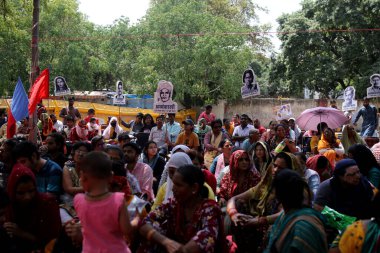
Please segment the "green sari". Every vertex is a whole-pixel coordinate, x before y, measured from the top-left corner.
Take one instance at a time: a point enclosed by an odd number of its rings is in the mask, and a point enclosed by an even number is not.
[[[320,253],[327,252],[328,250],[326,235],[324,229],[324,217],[318,212],[310,208],[303,208],[296,210],[292,210],[286,214],[282,213],[276,220],[270,233],[269,242],[268,246],[264,252],[267,253],[277,252],[286,253],[297,252]]]

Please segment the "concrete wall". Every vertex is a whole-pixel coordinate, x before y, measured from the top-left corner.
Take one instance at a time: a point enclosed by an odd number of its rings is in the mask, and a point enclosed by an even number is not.
[[[276,116],[273,111],[273,107],[283,104],[290,104],[294,118],[300,115],[304,110],[319,106],[331,106],[331,101],[322,99],[289,99],[259,98],[254,98],[250,99],[245,99],[232,103],[228,103],[224,100],[220,100],[218,104],[213,106],[213,113],[220,119],[226,118],[231,119],[233,115],[237,113],[240,115],[245,113],[246,114],[253,119],[255,118],[259,118],[262,125],[267,127],[270,121],[276,118]],[[380,98],[376,99],[372,99],[370,103],[380,109]],[[335,100],[337,108],[341,109],[343,100]],[[197,113],[197,118],[201,112],[204,111],[204,107],[199,108],[193,108]],[[362,107],[363,100],[358,100],[358,109]],[[358,129],[361,129],[362,118],[360,118],[358,122]],[[356,114],[357,110],[352,113],[353,118]]]
[[[311,108],[318,106],[330,106],[329,101],[325,100],[303,99],[283,99],[261,98],[256,99],[247,99],[243,100],[233,103],[228,103],[222,100],[217,105],[213,105],[213,112],[216,114],[217,118],[227,118],[231,119],[233,115],[237,113],[241,115],[241,114],[245,113],[253,119],[258,118],[260,119],[262,125],[267,126],[271,120],[275,119],[276,116],[273,110],[273,106],[278,106],[282,104],[290,104],[292,109],[293,117],[296,117],[306,109]],[[337,101],[338,108],[340,108],[342,101]],[[358,100],[358,105],[361,104]]]

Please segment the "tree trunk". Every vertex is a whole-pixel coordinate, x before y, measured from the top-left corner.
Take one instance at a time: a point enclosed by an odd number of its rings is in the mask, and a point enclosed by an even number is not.
[[[38,49],[39,33],[39,20],[40,4],[40,0],[33,0],[33,10],[32,33],[32,44],[31,42],[32,50],[31,68],[30,79],[30,91],[35,81],[38,76],[40,71],[39,66],[39,53]],[[29,136],[29,140],[35,143],[37,142],[37,122],[38,120],[37,115],[37,111],[36,109],[32,116],[31,114],[30,116],[29,123],[31,130]]]

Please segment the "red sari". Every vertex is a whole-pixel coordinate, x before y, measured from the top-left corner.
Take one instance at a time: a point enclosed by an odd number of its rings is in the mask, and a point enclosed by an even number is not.
[[[237,150],[231,155],[230,160],[229,167],[230,165],[230,171],[226,173],[223,177],[221,181],[220,188],[218,195],[218,197],[223,199],[228,200],[232,197],[242,193],[255,186],[259,183],[260,179],[260,175],[257,170],[253,167],[246,171],[242,172],[237,169],[239,160],[245,153],[248,158],[248,153],[242,150]],[[239,173],[245,173],[244,177],[242,182],[238,182],[238,178],[240,177]]]
[[[34,198],[28,206],[24,206],[22,207],[17,204],[15,196],[16,196],[15,190],[21,178],[29,178],[36,185],[35,177],[32,171],[28,168],[20,164],[16,164],[13,168],[8,181],[7,190],[11,200],[11,204],[7,211],[7,222],[12,222],[17,224],[19,228],[33,235],[37,238],[37,242],[31,242],[20,238],[14,237],[15,244],[20,248],[20,252],[29,252],[33,250],[43,250],[47,243],[48,243],[53,239],[58,238],[59,232],[61,227],[61,223],[59,211],[59,207],[54,197],[47,194],[37,192]]]

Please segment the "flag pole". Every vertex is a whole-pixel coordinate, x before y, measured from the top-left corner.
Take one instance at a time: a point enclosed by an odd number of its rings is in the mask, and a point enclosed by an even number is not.
[[[121,122],[121,106],[119,104],[118,108],[119,106],[119,119]]]
[[[32,33],[32,39],[31,43],[32,51],[31,65],[30,82],[30,91],[40,71],[39,66],[38,42],[39,40],[39,22],[40,4],[40,0],[33,0],[33,10]],[[34,143],[37,143],[37,110],[34,110],[34,112],[31,116],[29,120],[29,125],[31,126],[31,130],[29,136],[29,140]]]

